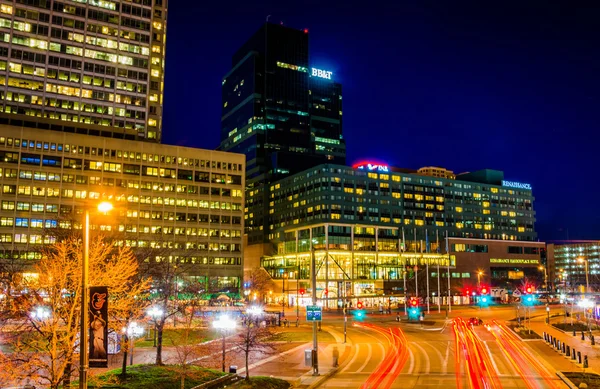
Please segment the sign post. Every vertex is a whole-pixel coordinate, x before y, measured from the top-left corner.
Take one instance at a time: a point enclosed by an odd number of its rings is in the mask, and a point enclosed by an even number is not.
[[[306,320],[311,322],[315,321],[319,322],[322,321],[322,307],[315,305],[308,305],[306,308]]]

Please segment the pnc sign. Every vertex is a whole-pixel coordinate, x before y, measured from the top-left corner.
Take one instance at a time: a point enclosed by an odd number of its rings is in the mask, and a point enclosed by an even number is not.
[[[364,163],[359,163],[354,165],[353,168],[361,170],[375,171],[382,172],[389,172],[389,168],[388,165],[383,164],[371,163],[366,162]]]
[[[328,71],[315,68],[312,68],[312,76],[331,80],[332,72],[330,71]]]
[[[502,186],[520,189],[524,189],[531,190],[532,188],[530,184],[526,183],[522,183],[511,181],[502,180]]]

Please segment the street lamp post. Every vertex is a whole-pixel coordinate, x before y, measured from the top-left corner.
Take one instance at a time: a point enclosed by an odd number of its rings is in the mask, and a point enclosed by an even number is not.
[[[583,262],[585,265],[586,286],[586,287],[584,295],[584,298],[586,298],[586,296],[589,292],[589,276],[588,265],[588,261],[587,259],[583,257],[576,258],[578,262]]]
[[[89,357],[87,353],[89,324],[88,326],[88,286],[89,258],[89,221],[90,217],[89,212],[89,208],[86,207],[84,212],[83,239],[83,249],[82,268],[81,291],[80,324],[80,345],[79,389],[87,389],[87,378],[89,361]],[[98,210],[104,213],[109,212],[112,208],[112,204],[108,202],[101,202],[98,206]]]
[[[311,240],[311,275],[312,297],[312,302],[313,306],[317,306],[316,283],[316,260],[314,244],[317,243],[316,240]],[[313,356],[312,360],[313,370],[313,376],[319,376],[318,361],[318,349],[317,326],[317,322],[313,320]]]
[[[225,363],[226,353],[225,342],[226,332],[235,328],[236,324],[235,321],[226,316],[221,316],[218,320],[214,321],[213,324],[214,328],[221,331],[222,339],[222,371],[225,372]]]
[[[544,272],[544,286],[546,290],[547,292],[548,290],[548,283],[547,274],[547,270],[545,266],[539,266],[539,270]]]
[[[481,285],[481,277],[483,274],[483,272],[482,271],[478,271],[477,275],[478,283],[478,289]]]
[[[161,315],[162,317],[163,313],[161,309],[156,307],[152,307],[148,312],[149,315],[153,318],[154,324],[154,326],[153,347],[157,347],[156,340],[157,342],[157,320]]]

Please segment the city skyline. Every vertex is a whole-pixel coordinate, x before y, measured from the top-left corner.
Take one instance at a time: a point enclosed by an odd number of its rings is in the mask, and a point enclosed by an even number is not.
[[[204,23],[186,23],[187,18],[195,18],[199,14],[188,9],[171,9],[168,56],[164,143],[216,149],[219,139],[221,77],[230,67],[231,54],[271,15],[270,22],[283,21],[286,26],[309,29],[313,66],[333,71],[333,77],[344,85],[344,131],[347,142],[348,164],[370,157],[385,161],[391,165],[410,168],[439,165],[459,173],[486,168],[504,170],[508,180],[531,183],[536,201],[537,230],[541,240],[566,239],[568,230],[570,239],[594,239],[599,232],[591,215],[600,211],[592,202],[594,182],[569,179],[569,185],[556,183],[556,178],[579,171],[582,178],[594,172],[587,158],[591,154],[594,137],[588,137],[585,144],[575,142],[587,136],[592,123],[593,85],[597,80],[590,72],[597,58],[585,53],[586,43],[580,38],[593,31],[590,22],[592,13],[560,13],[559,7],[546,7],[543,15],[536,12],[533,4],[514,15],[508,6],[495,9],[429,7],[409,5],[383,5],[376,12],[372,9],[346,11],[335,4],[287,11],[282,6],[267,4],[262,8],[234,7],[226,21],[206,18]],[[189,32],[185,25],[213,31],[211,38],[198,40],[205,48],[192,56],[183,48],[188,43],[179,39]],[[185,123],[188,108],[204,119],[195,132]],[[212,9],[201,9],[204,15],[223,13],[225,9],[215,4]],[[178,89],[182,74],[195,88]],[[177,70],[178,64],[198,69],[193,75]],[[187,98],[188,94],[199,89],[201,97]],[[572,193],[578,193],[577,203],[569,203]],[[580,86],[584,80],[589,81],[590,89]],[[540,141],[540,134],[552,135]],[[397,146],[408,141],[409,146]]]

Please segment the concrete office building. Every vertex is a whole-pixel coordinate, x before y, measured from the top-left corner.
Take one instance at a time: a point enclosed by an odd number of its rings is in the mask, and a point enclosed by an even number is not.
[[[0,124],[5,124],[125,139],[136,139],[160,142],[162,130],[162,113],[168,0],[83,0],[69,1],[47,0],[0,0]]]
[[[566,291],[578,291],[583,292],[588,282],[591,290],[596,291],[600,288],[600,240],[567,240],[565,241],[557,241],[547,244],[548,261],[550,270],[550,279],[555,283],[555,288]]]
[[[415,269],[425,281],[427,266],[432,279],[438,265],[447,271],[439,271],[447,280],[449,264],[452,293],[457,293],[465,285],[477,285],[479,271],[493,284],[497,280],[498,286],[515,287],[527,277],[539,275],[541,251],[545,244],[535,242],[533,196],[529,185],[504,180],[503,172],[487,170],[458,175],[459,179],[424,176],[415,171],[394,168],[381,163],[362,162],[351,167],[338,165],[320,165],[271,184],[269,210],[275,255],[262,258],[261,265],[277,280],[294,279],[298,273],[298,285],[307,282],[302,260],[310,256],[312,248],[320,264],[318,276],[324,290],[341,288],[340,296],[372,294],[403,294],[404,270],[412,280]],[[415,291],[410,280],[408,292],[423,294],[423,290]],[[249,257],[248,267],[259,266]],[[315,238],[314,247],[305,246]],[[339,286],[339,282],[352,284]]]
[[[243,256],[242,251],[245,155],[142,142],[98,137],[0,125],[0,258],[31,261],[39,258],[41,245],[54,243],[52,235],[43,233],[48,229],[79,229],[84,208],[106,199],[114,203],[113,218],[91,217],[91,229],[116,233],[118,243],[136,248],[163,247],[170,260],[184,261],[193,265],[190,275],[206,285],[206,290],[212,291],[228,289],[235,291],[241,283]]]

